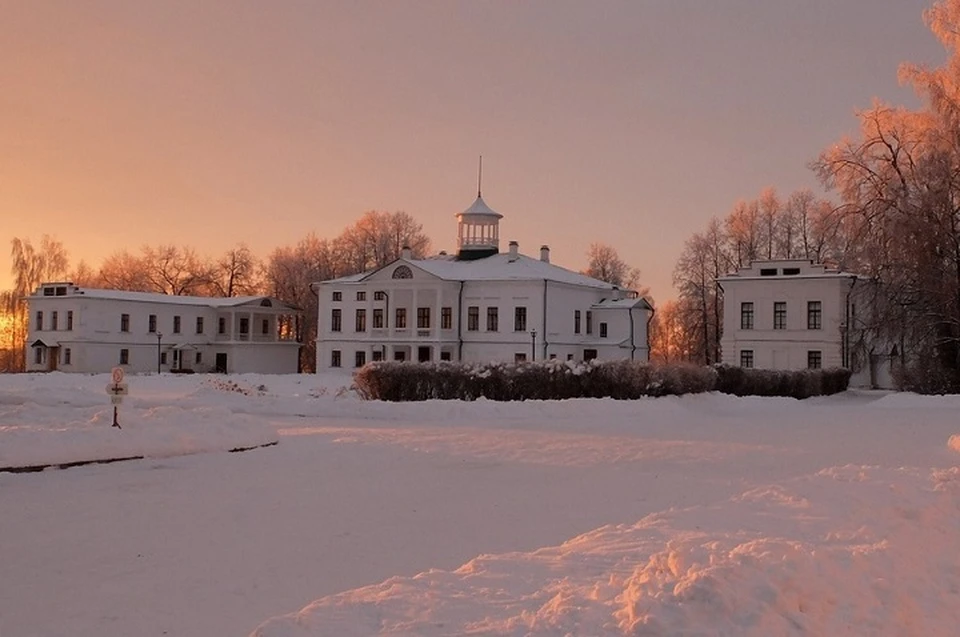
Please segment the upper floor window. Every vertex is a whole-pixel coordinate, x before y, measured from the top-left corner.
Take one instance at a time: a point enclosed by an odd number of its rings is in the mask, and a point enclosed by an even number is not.
[[[467,331],[479,331],[479,306],[469,306],[467,316]]]
[[[120,329],[121,332],[130,332],[130,315],[125,313],[121,314]]]
[[[376,301],[381,301],[386,299],[386,293],[383,291],[375,291],[373,295],[373,300]]]
[[[398,329],[406,329],[407,317],[406,308],[397,308],[395,316],[395,327]]]
[[[337,302],[338,302],[342,300],[342,292],[338,291],[334,291],[333,293],[332,291],[332,301]]]
[[[441,307],[441,329],[447,330],[452,329],[452,307]]]
[[[581,310],[574,310],[574,334],[580,334],[581,330]]]
[[[754,354],[753,350],[741,350],[740,355],[740,366],[744,368],[754,368]]]
[[[342,328],[342,323],[341,308],[335,308],[331,310],[331,332],[340,332]]]
[[[527,327],[527,307],[515,307],[515,331],[526,331]]]
[[[373,329],[382,329],[384,326],[384,312],[383,308],[374,308],[372,316],[372,325]]]
[[[781,330],[786,329],[786,315],[787,311],[786,306],[786,302],[774,302],[774,314],[773,329],[779,329]]]
[[[43,311],[37,311],[35,315],[35,329],[39,331],[43,330]]]
[[[247,317],[241,317],[239,324],[239,332],[241,335],[245,335],[249,334],[250,329],[249,318]]]
[[[196,333],[201,335],[204,331],[204,317],[196,317]]]
[[[822,366],[822,352],[818,350],[808,351],[808,356],[807,367],[810,369],[820,369]]]
[[[608,335],[608,324],[605,322],[599,322],[599,336],[602,338],[606,338]]]
[[[265,318],[261,320],[261,333],[264,335],[268,335],[270,332],[269,327],[270,323],[269,319]]]
[[[366,332],[366,309],[357,309],[355,316],[355,332]]]
[[[366,299],[366,292],[364,291],[357,291],[356,294],[356,300],[359,301],[365,301]]]
[[[754,306],[753,302],[741,302],[741,329],[748,330],[754,329]]]
[[[430,307],[417,307],[417,325],[418,329],[430,329],[431,317]]]
[[[808,304],[808,315],[807,315],[808,329],[817,330],[822,329],[822,303],[819,301],[809,301]]]
[[[586,322],[585,328],[586,334],[593,334],[593,320],[592,311],[587,310],[585,314]]]
[[[177,334],[181,333],[181,316],[173,316],[173,334]]]
[[[66,330],[71,331],[73,330],[73,321],[74,315],[72,310],[68,310],[66,318]]]
[[[226,334],[226,322],[225,317],[218,317],[218,334]]]
[[[51,330],[58,331],[58,311],[51,311]]]
[[[498,331],[498,307],[487,307],[487,325],[486,327],[487,331]]]
[[[153,314],[148,316],[148,333],[155,333],[157,330],[157,315]]]

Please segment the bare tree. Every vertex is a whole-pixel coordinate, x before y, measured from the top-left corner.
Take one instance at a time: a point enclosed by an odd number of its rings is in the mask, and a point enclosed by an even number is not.
[[[616,249],[607,244],[595,242],[590,244],[587,254],[588,258],[588,264],[583,274],[611,284],[624,289],[637,290],[640,296],[649,296],[649,288],[637,289],[639,284],[640,270],[629,265],[622,259]]]
[[[259,263],[248,247],[242,243],[223,254],[209,269],[211,278],[210,283],[211,291],[218,296],[226,297],[243,296],[255,294],[259,287],[258,282]]]

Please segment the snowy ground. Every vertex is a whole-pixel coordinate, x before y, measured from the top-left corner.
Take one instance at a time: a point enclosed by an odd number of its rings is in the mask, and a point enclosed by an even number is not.
[[[624,402],[588,400],[563,402],[386,404],[361,402],[343,389],[349,376],[133,377],[121,414],[122,431],[111,428],[105,376],[0,375],[0,466],[57,463],[113,453],[144,455],[144,460],[23,474],[0,473],[0,636],[37,636],[260,635],[270,637],[337,635],[779,635],[954,635],[960,622],[960,437],[960,398],[856,393],[803,401],[709,395]],[[279,439],[279,445],[236,455],[218,451]]]

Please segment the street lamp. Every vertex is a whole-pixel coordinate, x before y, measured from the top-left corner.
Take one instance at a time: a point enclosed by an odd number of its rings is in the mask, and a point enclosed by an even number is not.
[[[161,372],[161,347],[162,333],[159,331],[156,332],[157,342],[157,370],[159,376]]]
[[[532,341],[531,352],[531,360],[534,361],[536,360],[536,337],[537,333],[535,328],[531,332]]]

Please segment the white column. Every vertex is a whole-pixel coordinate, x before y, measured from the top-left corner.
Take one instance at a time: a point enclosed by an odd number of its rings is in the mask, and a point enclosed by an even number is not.
[[[436,345],[433,360],[438,362],[440,359],[440,353],[442,336],[441,329],[442,294],[442,285],[438,285],[436,289],[435,314],[432,320],[432,328],[436,331],[434,332]]]

